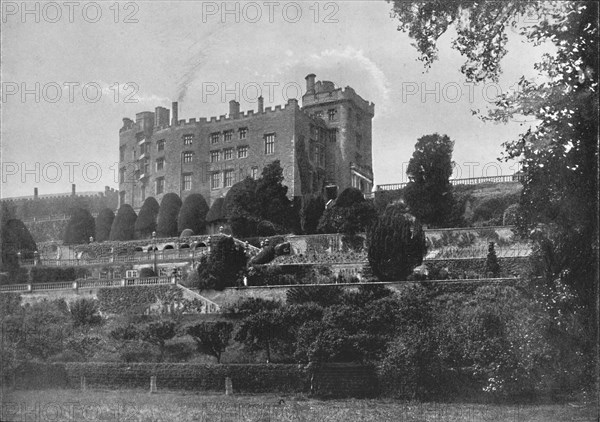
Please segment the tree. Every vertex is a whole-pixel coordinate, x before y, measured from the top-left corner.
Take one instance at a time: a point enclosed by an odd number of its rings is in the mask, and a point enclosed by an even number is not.
[[[208,322],[203,322],[187,327],[186,333],[192,337],[196,343],[199,352],[213,356],[217,359],[217,363],[221,363],[221,356],[226,349],[230,341],[233,329],[233,325],[231,323],[222,321],[212,321]]]
[[[238,283],[243,271],[246,267],[247,259],[245,252],[242,248],[235,244],[234,239],[228,236],[221,236],[215,243],[210,254],[202,256],[198,269],[198,273],[201,284],[201,288],[210,289],[222,290],[226,287],[231,287]]]
[[[256,199],[256,193],[257,181],[249,177],[233,185],[227,193],[222,206],[223,212],[229,224],[234,235],[242,238],[256,236],[256,230],[259,220]]]
[[[524,186],[520,202],[521,221],[519,225],[524,235],[530,235],[535,242],[547,243],[553,255],[562,257],[558,263],[549,258],[545,280],[551,284],[559,276],[576,290],[580,301],[588,306],[594,295],[597,254],[592,245],[597,245],[598,231],[597,201],[589,198],[597,198],[598,150],[598,89],[598,4],[594,2],[569,2],[547,3],[525,2],[493,2],[475,3],[464,1],[423,3],[417,9],[408,3],[397,1],[393,5],[394,15],[402,23],[398,29],[409,32],[428,67],[436,60],[436,42],[449,28],[454,27],[458,35],[452,46],[467,58],[461,70],[469,82],[496,81],[501,71],[500,61],[506,53],[506,32],[509,27],[533,44],[552,43],[554,51],[545,55],[535,68],[546,77],[545,81],[537,83],[522,77],[515,91],[499,96],[493,110],[482,119],[503,122],[513,119],[534,118],[540,122],[537,126],[521,134],[518,140],[506,143],[506,159],[518,159],[522,167]],[[523,20],[524,16],[535,16],[537,21]]]
[[[74,327],[84,326],[88,326],[100,323],[103,320],[99,313],[98,301],[86,298],[82,298],[75,301],[70,305],[69,310]]]
[[[95,220],[87,209],[80,208],[76,208],[72,210],[70,219],[64,232],[63,239],[64,244],[68,245],[89,243],[89,238],[95,236]]]
[[[155,345],[159,347],[160,353],[160,360],[162,361],[164,357],[165,342],[173,338],[177,333],[175,321],[165,320],[158,321],[149,323],[141,329],[141,335],[143,340]]]
[[[415,217],[407,213],[405,206],[401,202],[388,205],[382,216],[380,216],[368,233],[368,258],[373,274],[382,281],[397,280],[405,280],[415,267],[421,264],[426,251],[426,243],[424,231]]]
[[[252,350],[264,350],[266,354],[266,360],[268,364],[271,360],[271,353],[275,344],[280,337],[282,332],[286,330],[278,313],[279,305],[267,304],[266,307],[255,312],[247,314],[239,324],[239,328],[236,334],[235,340],[243,343]]]
[[[186,197],[180,210],[178,218],[178,229],[179,233],[186,229],[191,229],[195,235],[203,234],[206,226],[206,216],[209,210],[208,204],[202,195],[195,193]]]
[[[256,197],[258,216],[262,220],[267,220],[283,229],[287,229],[295,224],[290,217],[292,214],[292,204],[287,195],[288,187],[282,184],[284,180],[283,171],[278,160],[276,160],[264,167],[261,176],[257,181],[255,197]]]
[[[180,197],[174,193],[166,193],[161,202],[158,214],[157,229],[157,235],[160,237],[175,237],[179,235],[177,220],[182,203]]]
[[[346,188],[339,196],[336,200],[335,204],[324,212],[319,222],[318,231],[322,233],[343,233],[347,235],[353,235],[365,231],[372,223],[376,215],[372,201],[367,201],[361,191],[355,188]]]
[[[111,228],[115,217],[114,213],[111,209],[107,208],[103,208],[99,213],[96,219],[95,225],[96,229],[95,236],[95,241],[99,242],[103,242],[109,240]]]
[[[521,234],[530,238],[534,245],[534,263],[540,264],[541,281],[533,280],[534,286],[559,299],[549,304],[556,317],[582,305],[579,318],[593,335],[583,336],[578,340],[587,345],[587,353],[592,354],[597,340],[593,323],[596,319],[594,302],[597,297],[598,227],[597,193],[598,189],[598,6],[598,2],[469,2],[465,1],[421,3],[417,6],[396,0],[393,7],[394,15],[400,22],[399,30],[408,31],[428,67],[437,59],[436,45],[437,39],[452,27],[458,35],[452,45],[467,59],[461,70],[469,82],[497,81],[502,57],[506,54],[508,27],[534,45],[551,44],[552,48],[535,67],[543,77],[537,82],[521,78],[516,89],[499,97],[493,110],[481,119],[502,122],[517,119],[535,120],[537,124],[520,135],[517,140],[505,143],[505,159],[517,159],[522,166],[523,188],[519,204],[518,228]],[[556,322],[554,338],[568,339],[571,334]],[[538,18],[522,20],[525,16]]]
[[[118,240],[125,241],[134,239],[134,229],[137,216],[130,204],[123,204],[119,209],[112,225],[109,240],[113,241]]]
[[[150,267],[142,267],[140,271],[139,277],[142,278],[156,277],[157,276],[153,269]]]
[[[449,181],[452,174],[452,152],[454,143],[448,136],[436,134],[420,137],[415,146],[415,150],[407,168],[407,173],[409,180],[404,192],[405,198],[411,212],[421,221],[438,227],[444,225],[451,214],[453,202],[452,187]]]
[[[154,197],[147,197],[143,203],[134,227],[135,239],[143,239],[150,238],[153,232],[156,231],[157,222],[157,218],[160,206]]]
[[[10,263],[16,264],[17,258],[17,253],[20,252],[23,258],[33,258],[33,252],[37,250],[37,246],[29,231],[23,222],[18,219],[8,219],[2,226],[0,229],[2,252],[2,263],[6,265]]]
[[[322,196],[313,196],[303,197],[303,199],[300,214],[302,232],[306,234],[312,234],[316,233],[320,218],[325,210],[325,203]]]
[[[485,269],[486,275],[490,274],[493,276],[498,276],[500,273],[500,267],[494,246],[494,242],[490,242],[489,245]]]

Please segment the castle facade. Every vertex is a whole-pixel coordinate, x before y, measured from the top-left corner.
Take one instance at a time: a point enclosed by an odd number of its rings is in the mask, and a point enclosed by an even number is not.
[[[223,197],[231,186],[247,177],[258,178],[264,167],[278,159],[284,171],[284,181],[290,197],[331,193],[350,187],[355,187],[366,193],[371,192],[373,185],[372,158],[372,120],[374,116],[374,104],[364,100],[350,87],[342,89],[327,81],[315,81],[315,74],[306,76],[306,90],[300,107],[297,100],[291,99],[282,107],[264,108],[263,98],[259,97],[257,110],[240,111],[240,104],[233,99],[229,104],[229,114],[218,117],[183,120],[178,120],[178,104],[174,101],[171,110],[158,106],[154,112],[146,111],[136,114],[136,121],[124,117],[119,139],[119,206],[126,203],[138,210],[147,196],[153,196],[160,202],[164,193],[175,192],[184,200],[190,193],[201,193],[210,205],[219,197]]]

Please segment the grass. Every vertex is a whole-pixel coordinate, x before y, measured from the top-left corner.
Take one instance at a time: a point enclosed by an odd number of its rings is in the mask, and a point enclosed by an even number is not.
[[[487,421],[534,422],[579,422],[596,420],[595,406],[589,404],[490,405],[461,403],[424,403],[387,400],[319,400],[300,396],[250,395],[199,394],[176,392],[161,392],[154,394],[138,390],[115,391],[99,390],[22,390],[18,391],[2,391],[2,421],[66,421],[73,422],[94,421],[117,422],[127,421],[146,422],[170,421],[185,422],[197,421],[216,422],[284,422],[288,421],[399,422],[435,421],[444,422],[483,422]]]

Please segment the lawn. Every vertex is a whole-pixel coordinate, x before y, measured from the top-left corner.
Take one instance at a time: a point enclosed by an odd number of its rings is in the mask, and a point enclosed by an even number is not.
[[[327,422],[332,421],[355,422],[413,421],[466,422],[505,421],[560,422],[591,421],[596,420],[595,405],[589,404],[492,405],[460,403],[422,403],[387,400],[318,400],[295,396],[263,395],[234,395],[161,392],[154,394],[138,390],[109,391],[105,390],[39,390],[35,391],[3,391],[1,421],[66,421],[75,422],[94,421],[117,422],[133,421],[140,422],[198,422],[246,422],[312,421]]]

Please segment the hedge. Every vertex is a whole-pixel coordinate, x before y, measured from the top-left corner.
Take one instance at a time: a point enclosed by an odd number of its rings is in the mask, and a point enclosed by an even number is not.
[[[31,283],[40,283],[57,282],[72,281],[91,275],[88,269],[80,267],[54,267],[32,266],[30,272],[30,279]]]
[[[182,290],[172,285],[157,285],[155,286],[134,286],[114,288],[107,288],[99,289],[97,295],[99,302],[99,307],[102,312],[112,314],[120,314],[136,312],[142,313],[150,306],[158,302],[168,305],[182,301],[183,297]]]
[[[157,390],[184,390],[225,392],[225,378],[231,378],[234,392],[247,394],[270,393],[284,394],[309,393],[324,397],[361,397],[377,395],[378,383],[375,370],[370,366],[355,364],[296,365],[292,364],[233,364],[217,365],[178,363],[127,363],[101,362],[89,363],[74,362],[47,364],[27,363],[18,368],[12,377],[5,375],[5,379],[17,389],[60,388],[80,389],[81,385],[81,377],[85,376],[87,388],[132,389],[149,389],[151,376],[156,376]]]

